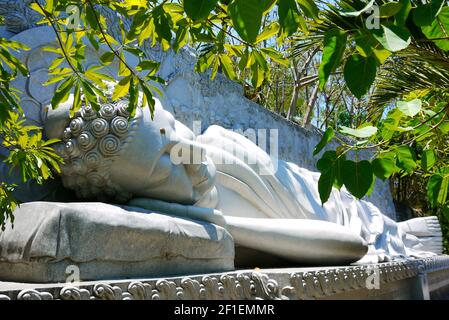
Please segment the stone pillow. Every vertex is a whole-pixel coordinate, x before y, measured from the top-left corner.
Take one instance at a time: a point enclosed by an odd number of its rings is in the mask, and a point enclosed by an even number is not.
[[[43,282],[65,282],[69,271],[78,268],[81,281],[92,280],[122,278],[151,277],[228,271],[234,269],[234,243],[232,237],[225,229],[212,224],[148,212],[137,208],[110,205],[102,203],[67,203],[34,202],[22,204],[15,212],[14,229],[9,224],[6,230],[0,233],[0,281]]]

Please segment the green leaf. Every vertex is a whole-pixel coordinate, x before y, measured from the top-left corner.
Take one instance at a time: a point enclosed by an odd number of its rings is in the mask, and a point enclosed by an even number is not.
[[[192,20],[196,21],[199,20],[203,20],[207,18],[212,10],[214,9],[218,1],[219,0],[183,0],[184,10],[188,17],[189,16]]]
[[[381,49],[373,49],[373,53],[375,57],[380,64],[384,64],[389,57],[390,57],[392,53],[389,51],[383,48],[379,48]]]
[[[295,0],[279,0],[278,5],[278,13],[280,26],[283,33],[287,36],[291,35],[297,31],[300,24],[299,18],[300,14]]]
[[[401,146],[395,149],[395,151],[397,156],[397,166],[402,169],[409,173],[413,171],[417,165],[415,161],[415,157],[410,147],[406,146]]]
[[[157,40],[160,42],[161,46],[164,51],[168,50],[170,46],[170,42],[172,38],[172,22],[171,17],[165,10],[162,4],[152,9],[151,15],[153,19],[146,23],[148,24],[149,32],[145,31],[145,36],[149,36],[154,29],[154,34],[155,36],[153,40]],[[140,38],[140,41],[143,41],[143,38]]]
[[[370,162],[365,160],[358,162],[347,160],[343,162],[341,170],[342,170],[342,179],[345,186],[350,193],[359,199],[366,195],[370,188],[373,180],[374,179],[372,167]]]
[[[367,57],[362,57],[364,56],[357,54],[353,54],[347,61],[344,70],[344,76],[346,84],[352,93],[359,99],[368,92],[375,79],[376,75],[377,67],[377,62],[375,58],[371,56]]]
[[[375,176],[383,180],[390,178],[391,174],[395,171],[395,165],[394,161],[388,158],[377,158],[372,161],[372,166]]]
[[[384,48],[392,52],[400,51],[406,48],[410,45],[411,41],[411,37],[409,32],[406,28],[398,26],[392,25],[382,25],[382,28],[376,29],[371,30],[373,35],[379,42]]]
[[[442,208],[442,214],[447,220],[448,222],[449,220],[449,203],[445,203]]]
[[[422,101],[419,99],[415,99],[411,101],[399,101],[397,104],[398,109],[404,114],[408,116],[413,117],[421,111],[422,107]]]
[[[252,74],[251,81],[254,88],[259,88],[262,84],[265,78],[264,76],[264,72],[261,66],[256,62],[251,65],[251,70]]]
[[[314,20],[317,21],[319,20],[319,9],[315,3],[314,0],[297,0],[298,3],[301,9],[305,16]]]
[[[28,75],[28,71],[24,64],[9,52],[8,50],[1,48],[0,51],[0,61],[5,63],[6,64],[13,70],[14,70],[18,69],[24,77]]]
[[[281,53],[271,48],[262,48],[261,51],[271,58],[274,61],[286,67],[290,67],[290,63],[288,59],[284,57]]]
[[[98,21],[96,17],[96,13],[95,13],[90,5],[86,5],[85,8],[85,16],[86,20],[91,27],[95,30],[100,30],[101,28],[101,27],[98,23]]]
[[[52,11],[53,13],[54,7],[54,1],[52,0],[47,0],[45,4],[45,7],[44,7],[46,11],[51,13]]]
[[[72,74],[72,72],[68,72],[66,73],[62,73],[58,75],[54,76],[50,78],[42,84],[45,86],[50,85],[50,84],[58,82],[65,79],[66,78],[71,76]]]
[[[357,17],[371,9],[375,3],[375,0],[371,0],[367,5],[360,10],[359,11],[347,12],[342,12],[341,15],[345,17]]]
[[[235,0],[229,4],[228,9],[228,13],[232,20],[233,26],[234,28],[242,39],[250,43],[255,43],[261,26],[263,13],[263,8],[260,4],[260,0]]]
[[[429,39],[441,39],[439,40],[434,40],[436,45],[443,50],[448,51],[449,49],[449,39],[447,39],[449,34],[449,7],[444,7],[441,11],[439,15],[434,20],[430,26],[425,26],[421,28],[425,36]]]
[[[119,81],[116,85],[112,96],[112,100],[115,101],[122,97],[123,97],[128,93],[130,84],[131,76],[127,76]]]
[[[316,166],[317,168],[320,172],[324,172],[329,169],[330,165],[329,167],[327,160],[329,160],[332,162],[336,161],[337,157],[337,155],[336,151],[332,150],[330,150],[325,152],[324,152],[322,156],[317,162]]]
[[[375,185],[376,179],[375,175],[374,174],[372,182],[369,189],[368,190],[366,194],[368,196],[370,196],[372,193]]]
[[[428,4],[420,5],[414,10],[413,15],[413,20],[416,25],[421,27],[424,26],[430,26],[434,21],[441,11],[443,7],[446,2],[445,0],[431,0]]]
[[[57,68],[62,62],[66,61],[65,58],[66,57],[60,57],[55,59],[54,59],[48,68],[50,70]]]
[[[435,174],[430,177],[430,178],[427,184],[427,195],[429,202],[432,207],[436,207],[438,203],[438,200],[440,192],[442,186],[443,178],[440,174]]]
[[[318,143],[314,149],[313,154],[313,156],[317,155],[332,139],[334,136],[334,132],[333,128],[329,127],[330,128],[327,128],[323,135],[323,136],[319,143]]]
[[[145,82],[141,81],[139,81],[141,87],[144,94],[144,100],[146,100],[146,104],[149,108],[150,109],[151,117],[153,120],[154,114],[154,112],[155,100],[151,91],[147,86]],[[146,105],[142,106],[145,107],[145,106]]]
[[[86,70],[84,74],[87,78],[93,82],[99,87],[104,89],[108,88],[107,87],[104,82],[105,81],[112,81],[110,82],[116,81],[111,76],[103,73],[98,72],[96,71],[104,67],[102,66],[91,66]]]
[[[72,110],[74,111],[78,111],[81,107],[81,91],[79,82],[78,81],[75,85],[74,90],[74,97]]]
[[[45,17],[46,15],[45,10],[44,12],[41,8],[37,3],[33,2],[29,4],[29,7],[33,10],[37,12],[43,16]]]
[[[343,185],[344,185],[342,176],[343,176],[342,166],[343,164],[346,160],[346,156],[344,155],[340,155],[337,159],[334,165],[335,179],[334,183],[334,187],[340,190]]]
[[[215,54],[214,59],[211,68],[211,74],[210,79],[213,80],[215,79],[216,75],[218,72],[220,64],[220,59]]]
[[[244,55],[244,51],[245,47],[244,45],[240,45],[224,44],[224,46],[229,53],[234,56],[241,57]]]
[[[326,151],[321,158],[316,163],[317,168],[321,173],[318,183],[318,189],[320,197],[322,204],[323,204],[329,199],[336,176],[335,175],[335,170],[334,166],[337,159],[336,151]]]
[[[446,173],[443,177],[440,187],[440,190],[438,194],[437,203],[441,205],[445,204],[447,199],[449,188],[449,177]]]
[[[96,95],[92,85],[87,81],[83,80],[81,80],[81,86],[83,90],[83,93],[88,102],[92,107],[93,109],[98,111],[100,109],[100,105],[98,103],[97,95]]]
[[[140,63],[136,66],[136,70],[140,72],[141,71],[146,70],[150,71],[150,74],[154,74],[155,73],[159,70],[160,65],[161,64],[157,62],[152,60],[143,60],[139,62]]]
[[[446,134],[449,133],[449,121],[445,121],[440,125],[439,124],[438,129],[442,134]]]
[[[428,172],[433,167],[436,162],[435,152],[432,150],[425,150],[422,155],[421,162],[421,166],[425,172]]]
[[[100,61],[104,64],[106,65],[111,64],[115,57],[115,54],[113,52],[109,51],[107,52],[106,52],[100,56]]]
[[[232,80],[234,80],[237,78],[234,70],[233,65],[231,58],[227,55],[225,54],[221,54],[219,57],[219,59],[223,68],[223,71],[228,78]]]
[[[359,31],[354,37],[355,42],[357,51],[363,56],[366,57],[371,56],[373,52],[373,48],[377,43],[378,45],[377,40],[375,40],[373,36],[369,33],[363,32],[365,31]]]
[[[400,0],[398,1],[402,4],[401,9],[395,16],[395,24],[399,26],[404,26],[406,22],[412,7],[410,0]]]
[[[173,49],[175,52],[176,53],[187,43],[188,37],[188,28],[181,26],[180,26],[177,31],[176,34],[176,39],[174,44],[173,45]]]
[[[379,17],[382,18],[388,18],[394,16],[399,13],[402,8],[403,4],[399,2],[387,2],[382,5],[381,4]]]
[[[140,48],[129,46],[124,46],[123,49],[128,52],[136,56],[137,57],[142,58],[146,57],[146,53],[142,50]]]
[[[263,32],[258,35],[256,41],[256,43],[260,43],[260,42],[268,39],[275,35],[279,30],[279,23],[275,22],[274,22],[270,24],[263,30]]]
[[[318,161],[316,165],[317,169],[324,174],[328,169],[333,171],[332,175],[334,176],[333,185],[332,186],[340,190],[343,185],[342,174],[342,165],[346,159],[345,155],[337,156],[337,151],[326,151]],[[326,197],[322,197],[323,200]]]
[[[65,102],[68,98],[73,85],[75,81],[75,78],[71,77],[69,77],[64,81],[60,83],[51,101],[52,108],[55,109],[59,106],[60,103]]]
[[[127,110],[130,112],[132,118],[134,116],[136,111],[138,100],[138,87],[135,81],[134,82],[134,78],[131,78],[130,82],[129,91],[129,102]]]
[[[339,29],[333,29],[325,33],[324,46],[322,56],[322,60],[319,69],[319,76],[320,88],[323,89],[329,77],[336,69],[340,64],[342,57],[346,47],[347,36],[345,32]]]
[[[341,126],[340,133],[353,136],[359,138],[368,138],[376,134],[378,129],[375,127],[371,126],[367,126],[356,129],[353,129],[345,126]]]
[[[131,70],[130,70],[125,62],[126,62],[123,51],[121,52],[120,53],[119,66],[119,70],[118,75],[122,77],[123,77],[127,76],[131,74]]]
[[[328,200],[332,190],[334,181],[335,180],[334,171],[331,169],[321,173],[320,177],[318,181],[318,189],[320,197],[320,199],[323,205]]]
[[[94,47],[98,52],[99,48],[99,44],[97,40],[95,38],[93,34],[89,33],[86,34],[88,35],[86,35],[89,41],[93,48]]]

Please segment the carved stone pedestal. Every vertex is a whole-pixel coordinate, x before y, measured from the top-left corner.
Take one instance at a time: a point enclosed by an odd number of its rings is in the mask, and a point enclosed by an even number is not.
[[[102,203],[62,203],[37,202],[23,204],[15,212],[14,228],[9,224],[4,232],[0,232],[0,280],[42,283],[65,282],[75,266],[81,280],[121,279],[229,271],[234,269],[234,241],[226,230],[213,224],[172,217],[133,208],[115,206]]]
[[[88,282],[60,284],[32,284],[0,282],[0,300],[54,300],[144,300],[167,299],[171,300],[212,299],[216,300],[239,299],[357,299],[432,299],[448,298],[449,294],[449,256],[439,256],[434,258],[404,262],[385,263],[374,265],[339,267],[245,270],[223,273],[192,275],[180,277]]]

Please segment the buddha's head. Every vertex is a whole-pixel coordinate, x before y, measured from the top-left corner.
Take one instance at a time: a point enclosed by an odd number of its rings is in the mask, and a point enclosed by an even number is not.
[[[64,186],[75,191],[79,198],[123,203],[133,197],[145,197],[186,204],[194,204],[214,188],[215,176],[215,166],[207,156],[200,150],[201,160],[198,164],[182,163],[173,163],[169,154],[174,150],[186,150],[185,147],[202,148],[195,144],[193,133],[187,128],[175,120],[169,112],[165,111],[157,99],[152,120],[149,108],[138,108],[135,116],[131,117],[127,110],[128,102],[124,100],[103,105],[99,111],[95,111],[89,106],[84,106],[71,118],[68,113],[71,105],[71,99],[57,109],[49,111],[45,127],[47,137],[61,139],[54,149],[64,158],[64,163],[61,167],[61,175]],[[179,148],[180,143],[185,148]]]

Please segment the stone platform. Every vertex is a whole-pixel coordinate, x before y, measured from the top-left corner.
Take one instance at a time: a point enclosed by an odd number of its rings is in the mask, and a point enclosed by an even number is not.
[[[239,270],[231,272],[164,278],[81,282],[77,284],[70,283],[48,284],[35,284],[0,282],[0,300],[157,300],[161,299],[174,300],[191,300],[204,299],[211,300],[246,299],[284,299],[288,300],[311,299],[449,299],[449,256],[438,256],[438,257],[402,262],[396,262],[358,266],[336,267],[270,269]]]

